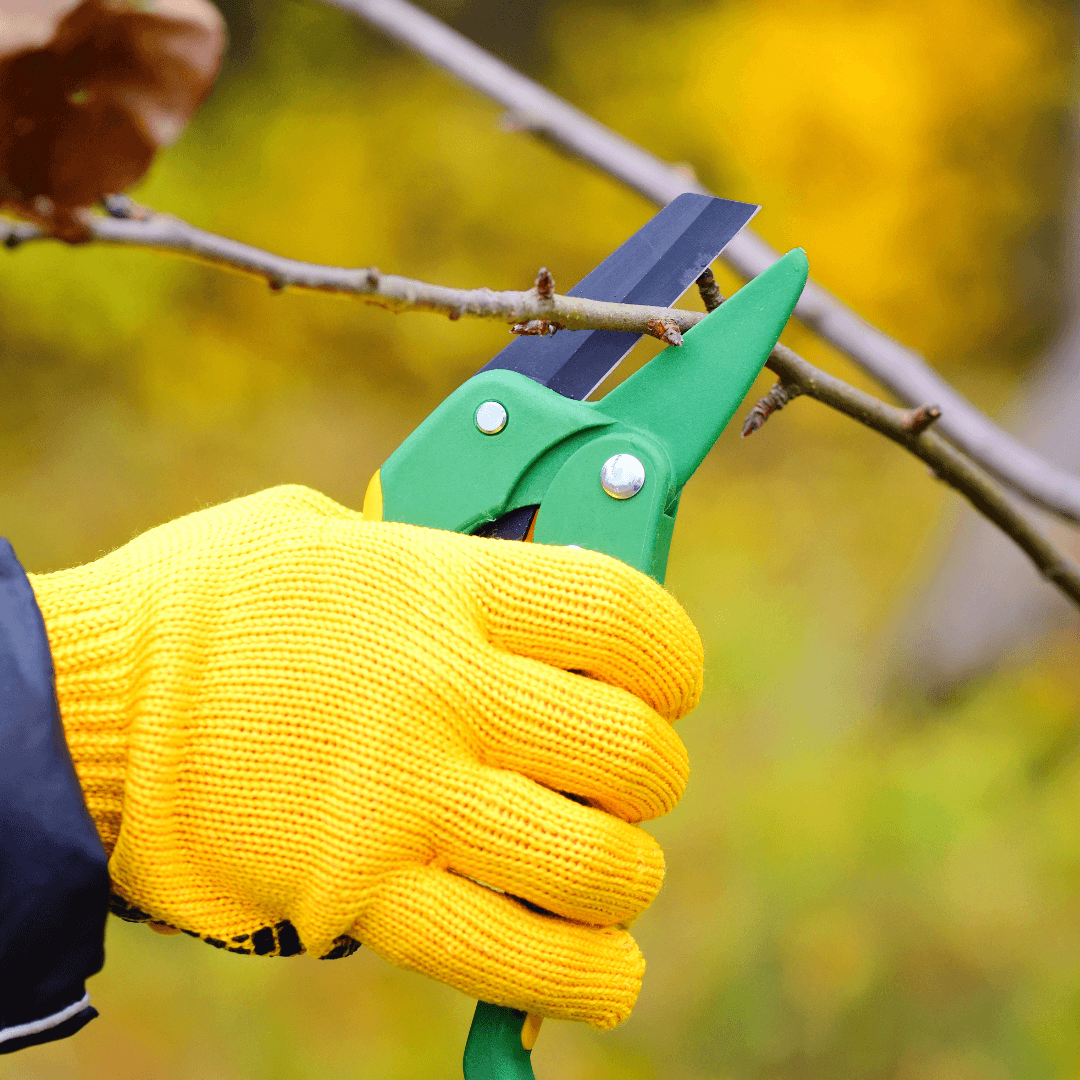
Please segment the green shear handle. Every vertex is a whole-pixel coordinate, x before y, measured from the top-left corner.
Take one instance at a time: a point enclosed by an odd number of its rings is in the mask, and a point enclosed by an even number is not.
[[[531,1062],[531,1051],[539,1025],[535,1017],[518,1010],[481,1001],[477,1003],[465,1048],[463,1062],[464,1074],[467,1080],[535,1080]]]
[[[780,336],[806,283],[808,268],[804,251],[795,248],[686,333],[682,347],[669,347],[597,403],[569,399],[512,370],[483,370],[452,394],[411,434],[374,477],[364,506],[367,517],[471,533],[513,511],[537,505],[533,542],[584,547],[610,554],[663,582],[680,494],[746,395]],[[481,1002],[478,1006],[463,1060],[466,1080],[534,1080],[529,1050],[521,1039],[525,1013]]]

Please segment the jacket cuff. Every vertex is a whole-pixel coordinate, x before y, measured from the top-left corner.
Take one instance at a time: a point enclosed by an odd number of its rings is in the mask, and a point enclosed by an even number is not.
[[[90,1005],[84,981],[102,967],[104,933],[109,894],[107,857],[85,804],[65,740],[56,699],[54,675],[46,630],[31,587],[8,542],[0,538],[0,973],[0,1054],[71,1035],[98,1014]]]

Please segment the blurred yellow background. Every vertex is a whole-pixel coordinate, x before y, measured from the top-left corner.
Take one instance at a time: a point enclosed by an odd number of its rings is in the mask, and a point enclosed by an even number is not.
[[[691,611],[708,644],[707,699],[681,727],[695,770],[684,804],[652,828],[668,851],[668,884],[635,928],[650,967],[635,1016],[613,1034],[548,1023],[533,1054],[539,1080],[792,1080],[1076,1078],[1080,1067],[1080,654],[1073,629],[943,700],[931,700],[912,672],[899,681],[892,662],[907,601],[932,569],[960,501],[893,445],[810,401],[797,401],[745,443],[732,425],[685,493],[667,583]],[[636,0],[632,2],[448,0],[434,9],[650,150],[690,165],[718,194],[765,204],[755,226],[777,247],[805,246],[816,279],[930,360],[987,411],[1003,408],[1052,334],[1063,306],[1059,281],[1076,42],[1069,8],[1030,0]],[[88,561],[159,521],[273,484],[299,481],[358,508],[369,476],[429,409],[508,340],[505,326],[383,311],[348,299],[271,292],[256,281],[146,252],[31,245],[3,257],[0,319],[0,529],[34,572]],[[526,288],[545,264],[564,290],[653,214],[645,202],[528,138],[501,130],[495,108],[331,9],[284,0],[231,0],[232,51],[217,89],[182,141],[159,161],[136,197],[211,229],[303,260],[368,265],[448,285]],[[389,967],[365,950],[344,961],[245,959],[110,919],[107,967],[90,985],[102,1017],[73,1039],[0,1059],[0,1080],[448,1080],[457,1076],[472,1003],[453,991]],[[793,324],[784,339],[812,359],[866,387],[854,370]]]

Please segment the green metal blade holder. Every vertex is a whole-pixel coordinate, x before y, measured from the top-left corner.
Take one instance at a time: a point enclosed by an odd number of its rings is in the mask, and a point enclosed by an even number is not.
[[[468,533],[523,506],[539,505],[533,541],[554,544],[575,544],[611,554],[663,581],[680,491],[722,432],[765,363],[805,284],[808,266],[802,249],[794,249],[686,333],[683,345],[666,349],[599,402],[581,402],[563,397],[516,372],[496,370],[479,373],[454,392],[405,440],[380,471],[383,519]],[[644,471],[642,485],[629,497],[613,493],[601,477],[605,464],[622,453],[637,460]],[[495,403],[506,416],[498,431],[487,431],[479,425]]]

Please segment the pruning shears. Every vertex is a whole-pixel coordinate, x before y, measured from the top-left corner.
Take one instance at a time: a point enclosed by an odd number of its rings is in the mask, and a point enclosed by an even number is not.
[[[610,554],[663,582],[681,492],[744,398],[780,336],[806,283],[808,267],[804,251],[795,248],[688,331],[681,346],[670,346],[598,402],[585,401],[639,340],[639,334],[601,330],[518,338],[439,405],[399,447],[372,479],[364,502],[364,517],[515,540],[584,547]],[[574,297],[669,307],[694,282],[760,207],[689,193],[669,204],[568,293]],[[532,1080],[531,1051],[540,1019],[510,1008],[478,1002],[464,1054],[465,1080]]]

